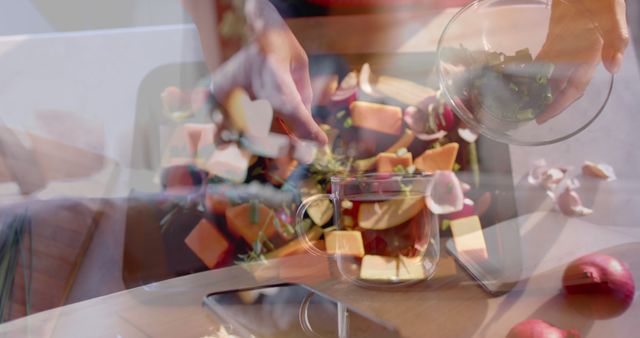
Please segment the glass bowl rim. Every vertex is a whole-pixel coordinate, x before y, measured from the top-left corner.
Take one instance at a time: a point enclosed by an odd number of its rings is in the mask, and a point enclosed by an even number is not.
[[[457,20],[469,10],[485,3],[498,1],[502,0],[474,0],[463,7],[454,14],[452,18],[448,21],[440,35],[437,45],[436,54],[438,81],[441,91],[450,107],[452,107],[455,114],[470,127],[481,134],[499,142],[517,146],[540,146],[552,144],[566,140],[578,134],[588,128],[601,114],[607,105],[612,93],[615,77],[614,73],[609,75],[609,83],[606,95],[600,106],[595,113],[586,123],[575,130],[565,135],[546,140],[538,141],[527,141],[515,138],[502,133],[493,131],[492,128],[486,127],[479,123],[473,119],[467,117],[465,111],[471,114],[462,104],[453,98],[446,85],[447,81],[443,68],[442,56],[443,52],[445,37]],[[558,1],[567,2],[563,0],[556,0]]]

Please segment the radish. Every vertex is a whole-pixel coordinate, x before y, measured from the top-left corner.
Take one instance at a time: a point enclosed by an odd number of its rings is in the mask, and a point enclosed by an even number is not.
[[[570,263],[565,270],[562,280],[567,299],[572,307],[582,314],[599,319],[603,319],[613,317],[622,313],[632,304],[635,292],[635,285],[633,277],[627,265],[623,262],[613,257],[604,254],[594,253],[580,258]]]
[[[537,319],[531,319],[520,322],[511,329],[507,335],[507,338],[580,338],[580,333],[575,330],[564,330]]]
[[[449,105],[441,101],[440,101],[439,105],[436,109],[436,123],[438,130],[451,131],[455,127],[456,123],[455,115]]]

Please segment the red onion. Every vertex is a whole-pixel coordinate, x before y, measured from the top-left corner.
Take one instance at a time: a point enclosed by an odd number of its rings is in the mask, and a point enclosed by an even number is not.
[[[520,322],[511,329],[507,335],[507,338],[580,338],[580,333],[575,330],[564,330],[537,319],[531,319]]]
[[[436,109],[436,125],[439,130],[450,131],[455,127],[456,123],[455,115],[449,105],[445,103],[441,102],[441,107]]]
[[[602,319],[614,317],[622,313],[631,305],[635,292],[635,285],[633,277],[627,265],[623,262],[613,257],[604,254],[596,253],[579,258],[568,265],[564,273],[562,281],[570,305],[581,314],[598,319]]]
[[[341,81],[339,86],[332,96],[331,99],[333,106],[338,107],[344,107],[349,105],[349,104],[357,99],[358,87],[358,78],[355,72],[351,72],[345,76],[345,78]]]

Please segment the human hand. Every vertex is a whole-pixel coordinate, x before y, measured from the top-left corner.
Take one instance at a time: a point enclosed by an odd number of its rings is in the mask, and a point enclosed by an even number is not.
[[[554,99],[544,113],[537,117],[537,123],[542,124],[556,116],[581,97],[589,84],[598,64],[601,60],[605,68],[613,74],[618,72],[622,64],[624,51],[629,43],[629,37],[626,19],[626,5],[624,0],[555,0],[552,4],[551,17],[546,41],[536,59],[554,63],[556,67],[550,83]]]
[[[276,11],[267,1],[247,1],[247,19],[254,36],[252,43],[237,53],[213,74],[212,83],[214,94],[221,103],[234,87],[241,87],[245,89],[255,98],[268,100],[278,115],[287,125],[296,137],[317,142],[323,145],[327,143],[326,135],[313,120],[310,110],[312,95],[308,62],[308,58],[304,50]]]

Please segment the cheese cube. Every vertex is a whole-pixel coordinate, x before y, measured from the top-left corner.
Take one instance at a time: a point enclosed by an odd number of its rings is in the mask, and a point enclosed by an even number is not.
[[[206,167],[209,172],[210,173],[235,182],[243,182],[246,178],[249,162],[251,155],[248,151],[241,149],[235,144],[231,144],[226,146],[218,148],[212,155],[206,163]]]
[[[327,253],[331,255],[342,255],[359,257],[363,257],[365,253],[361,231],[331,231],[325,235]]]
[[[413,158],[411,153],[408,152],[400,156],[394,153],[381,153],[376,156],[376,164],[378,173],[392,173],[396,170],[394,169],[399,166],[405,169],[413,164]]]
[[[397,280],[398,266],[398,258],[373,255],[365,255],[362,260],[360,271],[360,279],[387,281],[393,281]]]
[[[486,260],[488,257],[485,240],[483,234],[479,217],[475,215],[473,216],[453,220],[450,224],[456,249],[461,255],[466,255],[473,259],[482,260]]]
[[[269,158],[277,158],[286,155],[289,150],[290,144],[289,138],[287,135],[274,133],[270,133],[265,136],[257,136],[249,134],[245,136],[243,145],[249,149],[253,154]]]
[[[403,281],[408,280],[417,280],[426,278],[425,271],[423,263],[423,257],[407,257],[400,255],[398,259],[398,279]]]

